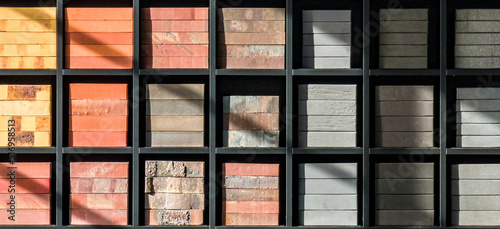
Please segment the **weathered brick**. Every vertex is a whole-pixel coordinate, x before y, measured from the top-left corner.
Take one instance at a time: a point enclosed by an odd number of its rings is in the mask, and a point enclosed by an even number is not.
[[[239,225],[244,226],[277,226],[279,223],[279,214],[222,214],[222,225],[237,226]]]
[[[218,57],[285,57],[285,45],[218,45],[217,53]]]
[[[10,198],[15,195],[15,206],[16,210],[19,209],[26,209],[30,210],[41,209],[50,210],[51,201],[51,194],[14,194],[16,195],[10,194],[0,194],[0,200],[3,203],[10,203],[12,199]],[[11,209],[9,208],[11,207],[7,204],[0,205],[0,209],[5,210]]]
[[[253,163],[224,163],[222,167],[222,172],[224,176],[268,176],[279,177],[279,164],[269,164],[259,163],[261,164]]]
[[[208,32],[142,32],[141,35],[141,44],[146,45],[186,45],[190,44],[207,45],[208,43]]]
[[[148,210],[189,210],[191,209],[204,210],[205,198],[204,194],[183,194],[161,193],[157,193],[155,194],[145,194],[145,209]]]
[[[223,146],[226,147],[279,147],[279,131],[261,131],[239,130],[232,130],[228,131],[224,130],[223,133]]]
[[[0,191],[0,193],[13,193],[8,191],[14,188],[16,194],[51,194],[51,179],[14,179],[15,183],[13,184],[11,178],[8,179],[0,179],[0,185],[5,188]],[[15,185],[15,187],[10,188],[10,184],[11,185]]]
[[[222,206],[222,213],[237,214],[261,213],[270,214],[279,214],[279,201],[223,201]]]
[[[148,179],[149,178],[157,176],[157,161],[145,161],[145,175]]]
[[[227,32],[223,33],[218,33],[218,44],[239,45],[284,45],[286,41],[284,32],[278,33],[230,33]]]
[[[52,90],[51,85],[0,85],[0,100],[10,100],[39,101],[51,101],[52,97]]]
[[[218,11],[218,16],[224,20],[238,20],[259,21],[259,20],[266,21],[285,21],[285,8],[223,8]]]
[[[16,175],[16,179],[31,178],[31,179],[36,178],[46,178],[50,179],[52,174],[52,168],[50,162],[17,162],[13,165],[9,163],[0,163],[0,178],[6,179],[11,177],[9,175],[11,171],[15,171]]]
[[[219,57],[217,60],[217,64],[219,68],[234,69],[284,69],[285,59],[284,57],[278,57],[274,56],[268,57],[262,57],[258,56],[256,57],[252,56],[246,57],[232,57]]]
[[[200,132],[204,131],[204,116],[146,116],[146,131],[164,131],[166,132],[171,131],[200,131]]]
[[[204,178],[189,178],[167,177],[154,177],[149,179],[153,180],[152,181],[150,191],[151,189],[151,193],[204,193]],[[146,186],[146,192],[148,189],[147,184]]]
[[[70,193],[94,193],[98,194],[115,193],[128,193],[128,179],[120,179],[98,178],[70,178]]]
[[[249,114],[245,113],[225,113],[223,119],[223,129],[226,130],[279,130],[279,114],[275,113],[274,114],[270,113],[253,113]]]
[[[187,68],[200,69],[204,69],[208,68],[208,57],[186,56],[181,57],[141,57],[143,68],[169,68],[176,69]]]
[[[223,187],[227,189],[279,189],[279,177],[268,177],[246,176],[225,176],[223,180]]]
[[[70,115],[77,116],[124,116],[128,115],[128,100],[70,100],[69,111]]]
[[[149,8],[141,8],[141,19],[164,20],[208,20],[209,16],[208,15],[208,8],[204,7],[197,7],[187,8],[175,7],[171,8],[163,7],[153,7]]]
[[[129,168],[129,162],[70,162],[70,177],[85,178],[128,178]]]
[[[15,45],[2,45],[3,49],[4,50],[0,50],[0,56],[23,57],[56,57],[56,56],[57,45],[29,45],[17,44]],[[42,27],[44,27],[43,24]]]
[[[203,225],[203,210],[145,210],[145,225]]]
[[[208,57],[208,45],[141,45],[141,56],[166,57]]]
[[[226,113],[279,113],[279,96],[223,96],[223,112]]]
[[[127,210],[128,202],[128,194],[70,194],[70,209],[102,209],[123,210]]]
[[[244,33],[272,33],[285,32],[285,21],[275,21],[253,20],[252,21],[246,20],[225,20],[223,21],[219,21],[218,32],[235,33],[235,32]]]
[[[199,99],[195,100],[180,99],[174,100],[168,100],[163,99],[159,100],[151,100],[147,101],[146,106],[146,115],[204,115],[204,101]]]
[[[203,32],[208,32],[209,23],[208,20],[141,20],[141,31],[146,32]]]
[[[22,131],[20,132],[16,132],[16,136],[14,138],[14,144],[18,147],[48,147],[52,146],[51,136],[52,136],[50,132],[40,132],[26,131]],[[9,142],[8,132],[7,131],[4,131],[0,132],[0,145],[6,147],[8,146]]]
[[[226,201],[279,201],[279,190],[275,189],[224,189],[222,195],[223,195],[222,199]]]
[[[70,225],[127,225],[128,217],[127,210],[103,210],[99,209],[85,210],[69,210],[70,217],[69,221]]]
[[[9,127],[13,127],[8,125],[13,123],[10,123],[9,120],[14,120],[15,122],[14,126],[13,126],[16,130],[16,132],[30,132],[28,131],[43,132],[43,131],[50,132],[52,129],[52,120],[51,116],[0,116],[0,131],[8,131]]]

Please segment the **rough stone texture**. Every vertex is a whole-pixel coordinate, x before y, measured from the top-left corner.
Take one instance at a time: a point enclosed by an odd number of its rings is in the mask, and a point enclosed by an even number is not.
[[[321,178],[342,179],[347,179],[345,178],[353,179],[357,179],[357,163],[306,163],[304,164],[299,164],[298,177],[301,178]]]
[[[187,100],[181,99],[183,100],[148,100],[146,103],[146,115],[204,115],[204,100]]]
[[[222,225],[235,226],[278,226],[279,222],[279,214],[222,214]]]
[[[298,130],[307,132],[308,131],[312,131],[310,132],[316,131],[320,132],[321,131],[343,131],[356,132],[356,116],[298,116]]]
[[[379,64],[380,68],[397,69],[420,69],[427,68],[427,57],[380,57],[379,61],[380,65]]]
[[[298,139],[298,143],[299,147],[356,147],[356,132],[299,132]]]
[[[223,180],[223,187],[227,189],[279,189],[279,177],[255,176],[225,176]]]
[[[304,22],[328,22],[341,21],[350,22],[351,20],[351,11],[349,10],[303,10],[302,13],[303,18],[302,16]]]
[[[145,225],[161,225],[165,226],[180,225],[203,225],[203,210],[187,210],[189,211],[183,210],[145,210]]]
[[[153,193],[204,193],[204,178],[187,178],[165,177],[155,177],[150,179],[152,180],[152,185],[150,189]]]
[[[285,32],[277,33],[230,33],[224,32],[226,33],[218,33],[218,44],[235,45],[284,45],[286,40]],[[259,66],[254,66],[257,67]]]
[[[350,68],[350,65],[351,61],[350,57],[319,57],[311,58],[303,57],[302,59],[302,63],[303,67],[308,68],[322,69],[341,68]]]
[[[357,195],[299,195],[299,201],[298,207],[299,211],[304,210],[357,210],[358,202]]]
[[[395,211],[387,210],[380,211],[375,211],[375,225],[380,226],[434,226],[434,210],[393,210]]]
[[[277,189],[225,189],[222,194],[223,196],[222,198],[227,201],[279,201],[279,190]]]
[[[469,20],[471,21],[456,21],[455,26],[455,32],[458,33],[488,33],[486,32],[491,33],[500,32],[499,25],[500,27],[500,22],[498,21],[475,21]]]
[[[382,57],[392,57],[396,56],[403,57],[401,56],[412,57],[418,57],[427,56],[427,45],[380,45],[379,48],[379,56]]]
[[[400,9],[393,8],[389,9],[380,9],[380,20],[383,21],[393,20],[408,21],[427,21],[428,19],[428,9]]]
[[[312,194],[357,194],[357,179],[299,179],[299,189],[298,193],[307,195]]]
[[[146,161],[145,164],[145,176],[148,178],[155,177],[157,173],[157,165],[156,161]]]
[[[500,180],[500,164],[461,164],[457,165],[451,165],[451,175],[452,179],[471,180]]]
[[[303,47],[302,56],[305,57],[326,57],[335,56],[350,57],[351,55],[351,47],[349,46],[321,46],[317,45],[311,46],[304,45]]]
[[[204,147],[204,132],[146,132],[146,145],[153,147]]]
[[[498,216],[500,213],[500,211],[452,211],[452,225],[457,226],[496,226],[500,225],[500,219]]]
[[[500,20],[500,14],[499,10],[495,9],[457,9],[456,12],[456,20],[459,21],[496,21]]]
[[[344,115],[351,116],[356,115],[357,105],[356,101],[338,100],[300,100],[298,104],[298,115],[335,115],[346,116]]]
[[[239,130],[230,130],[228,131],[223,131],[223,147],[279,147],[279,131],[261,131]]]
[[[333,226],[331,225],[340,226],[358,226],[358,211],[299,211],[299,224],[307,226],[311,225],[324,226]]]
[[[434,116],[434,101],[383,101],[381,102],[375,102],[375,115],[378,116]]]
[[[279,113],[279,96],[223,96],[223,112],[226,113]]]
[[[377,179],[375,182],[375,187],[374,191],[378,194],[434,194],[434,179],[400,179],[392,178],[390,179]]]
[[[452,210],[469,211],[500,211],[500,196],[452,196],[452,200],[451,202],[452,206]]]
[[[315,34],[311,35],[305,34],[303,36],[303,45],[326,45],[343,46],[347,46],[351,45],[351,34]]]
[[[380,147],[404,147],[429,148],[434,146],[434,132],[378,132],[375,137],[375,144]]]
[[[390,20],[386,21],[380,21],[380,29],[381,33],[427,33],[428,31],[428,21],[404,20]]]
[[[227,20],[223,21],[219,20],[218,23],[218,32],[229,32],[252,33],[270,33],[285,32],[285,21],[276,21],[254,20]]]
[[[275,113],[224,113],[223,116],[223,130],[265,130],[274,131],[279,130],[279,114]]]
[[[168,209],[173,210],[178,210],[197,209],[204,210],[204,201],[205,197],[204,194],[182,194],[160,193],[154,194],[145,194],[145,209],[158,210]]]
[[[434,163],[376,163],[375,166],[375,178],[390,179],[434,179]]]
[[[224,20],[242,20],[257,21],[261,20],[266,21],[285,21],[285,8],[223,8],[218,11],[219,16]]]
[[[377,195],[375,199],[375,209],[378,210],[434,210],[434,195]]]
[[[404,86],[379,86],[375,87],[375,100],[378,101],[433,101],[434,97],[434,86],[412,86],[406,85]]]
[[[304,34],[309,34],[307,33],[314,34],[328,33],[335,34],[350,34],[351,32],[351,22],[304,22],[302,28],[303,35]]]
[[[430,132],[434,130],[433,121],[433,117],[375,117],[375,131],[381,132],[400,131],[423,132]]]
[[[217,55],[220,57],[285,57],[285,45],[218,45]]]
[[[274,56],[266,57],[242,56],[244,57],[217,57],[217,63],[219,68],[236,69],[284,69],[285,57],[279,57]]]

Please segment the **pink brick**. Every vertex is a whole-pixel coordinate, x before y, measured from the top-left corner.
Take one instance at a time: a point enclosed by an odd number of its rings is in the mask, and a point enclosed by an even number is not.
[[[285,65],[285,57],[218,57],[217,61],[219,68],[236,69],[284,69]]]
[[[208,57],[208,45],[141,45],[141,56],[168,57],[189,57],[193,56]]]
[[[279,164],[265,164],[259,163],[261,164],[253,163],[223,163],[223,175],[226,176],[270,176],[279,177]]]
[[[223,201],[222,212],[225,213],[233,213],[237,214],[250,213],[279,213],[279,202],[277,201]]]
[[[179,225],[177,224],[184,225],[203,225],[203,210],[149,210],[145,210],[145,225]],[[175,220],[167,219],[163,218],[163,219],[158,217],[159,214],[169,214],[167,213],[179,214],[180,211],[187,216],[185,220]]]
[[[277,226],[279,223],[279,214],[223,214],[222,217],[222,224],[225,225],[230,225],[235,226],[239,225],[246,226]]]
[[[123,194],[128,193],[128,179],[118,179],[96,178],[70,178],[70,193],[94,193],[98,194],[115,193],[121,193]]]
[[[81,131],[76,132],[70,131],[68,135],[68,145],[71,147],[127,147],[127,131],[99,131],[79,132]]]
[[[15,179],[15,182],[16,183],[12,184],[11,179],[0,179],[0,187],[5,187],[4,189],[0,189],[0,193],[9,193],[9,189],[10,190],[14,188],[16,194],[26,193],[37,194],[46,194],[51,193],[51,184],[50,179]]]
[[[0,178],[9,178],[10,171],[15,171],[17,179],[22,178],[51,178],[52,171],[51,162],[28,162],[30,163],[22,162],[18,162],[13,165],[9,163],[0,163]],[[11,167],[16,167],[14,168]]]
[[[83,178],[128,178],[129,170],[129,162],[70,162],[70,177]]]
[[[141,21],[141,30],[144,32],[208,32],[208,24],[209,26],[208,20],[191,20],[185,21],[177,20],[155,20],[153,21],[147,20],[145,21]]]
[[[127,210],[128,204],[128,194],[70,194],[70,209],[100,209],[123,210]]]
[[[189,32],[191,33],[183,32],[174,32],[160,33],[156,33],[142,32],[141,35],[141,43],[146,45],[155,44],[155,45],[160,44],[166,44],[166,45],[170,44],[174,45],[185,44],[203,44],[208,45],[208,32]]]
[[[285,33],[229,33],[218,33],[218,44],[225,44],[232,45],[230,44],[239,45],[285,45]]]
[[[51,194],[15,194],[15,198],[11,200],[12,194],[0,194],[0,205],[0,209],[5,210],[10,208],[10,205],[4,203],[10,203],[14,199],[16,209],[26,209],[33,210],[37,209],[44,210],[50,210],[50,204]]]
[[[172,20],[208,20],[208,8],[163,8],[157,7],[159,8],[143,8],[141,12],[141,19],[148,19],[159,20],[163,19]]]
[[[21,209],[15,211],[15,221],[9,220],[8,217],[12,216],[9,211],[3,210],[0,211],[0,225],[50,225],[50,210],[31,210]]]
[[[91,210],[70,210],[70,224],[73,225],[127,225],[127,221],[128,216],[127,214],[127,210],[100,210],[95,209]]]
[[[208,57],[143,57],[142,60],[143,68],[169,68],[176,69],[181,68],[204,69],[208,68]]]

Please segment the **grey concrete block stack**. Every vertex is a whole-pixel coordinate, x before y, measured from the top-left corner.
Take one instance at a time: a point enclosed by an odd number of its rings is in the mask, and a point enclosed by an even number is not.
[[[427,68],[428,52],[428,9],[380,9],[380,16],[379,63],[379,68],[398,69],[417,69]]]
[[[357,99],[356,85],[315,84],[304,84],[298,86],[298,95],[299,101],[298,112],[299,116],[298,123],[298,143],[299,147],[356,147],[356,124],[357,106],[356,97]]]
[[[457,88],[457,147],[500,147],[500,88],[484,87],[479,87],[475,88]]]
[[[343,69],[350,68],[351,58],[351,10],[303,10],[303,53],[302,64],[304,68],[327,69]]]
[[[451,187],[452,191],[452,226],[500,226],[500,198],[500,164],[460,164],[458,165],[452,165],[452,183]]]
[[[434,226],[434,221],[434,163],[377,163],[375,167],[375,225],[380,226]]]
[[[434,86],[377,86],[375,93],[375,129],[376,133],[375,140],[376,147],[404,147],[427,148],[433,147],[433,140],[434,130],[433,126],[434,104]]]
[[[456,32],[455,39],[455,68],[474,69],[481,69],[500,68],[500,10],[496,9],[458,9],[456,12],[456,20],[455,28]]]
[[[354,226],[358,225],[358,209],[357,186],[357,163],[306,163],[304,164],[299,164],[299,224],[306,226],[310,225],[329,226]]]

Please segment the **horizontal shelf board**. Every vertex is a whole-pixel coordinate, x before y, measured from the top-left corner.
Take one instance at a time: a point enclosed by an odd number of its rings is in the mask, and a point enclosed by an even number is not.
[[[500,69],[448,69],[446,72],[447,75],[454,76],[469,76],[488,75],[500,75]]]
[[[132,76],[133,74],[133,70],[131,69],[63,69],[62,72],[63,75],[72,75],[76,76],[83,75],[107,75],[126,76]]]
[[[448,155],[500,155],[500,148],[448,148],[446,151]]]
[[[406,76],[413,76],[411,75],[420,76],[439,76],[440,74],[440,70],[438,69],[374,69],[369,71],[370,76],[395,76],[399,75]]]
[[[243,148],[216,148],[216,154],[240,154],[244,155],[255,154],[286,154],[286,149],[284,148],[245,148],[241,147]]]
[[[210,227],[208,226],[139,226],[135,228],[141,228],[156,229],[160,228],[177,229],[207,229]]]
[[[54,147],[42,147],[44,148],[38,147],[15,147],[15,153],[18,154],[55,154],[56,152],[56,148]],[[7,154],[12,152],[6,147],[1,147],[0,150],[0,154]]]
[[[345,149],[339,148],[295,148],[292,150],[293,154],[330,154],[334,155],[334,154],[359,155],[363,154],[363,149],[361,148],[343,148]]]
[[[5,70],[0,70],[0,75],[16,75],[29,76],[48,75],[55,75],[57,74],[57,70],[38,69],[3,69]]]
[[[209,154],[210,150],[206,147],[202,148],[190,148],[192,147],[186,148],[173,148],[167,147],[169,148],[159,147],[145,147],[143,148],[139,148],[139,153],[146,154]]]
[[[140,69],[139,72],[140,75],[159,75],[157,76],[166,75],[208,75],[209,73],[209,69]]]
[[[293,71],[292,69],[292,74],[298,76],[362,76],[363,74],[363,70],[361,69],[294,69]]]
[[[254,229],[259,229],[263,228],[270,229],[275,229],[273,228],[280,229],[285,228],[285,226],[217,226],[214,228],[219,229],[232,229],[237,228]]]
[[[131,147],[64,147],[63,149],[63,153],[68,154],[132,154],[133,152],[133,148]]]
[[[253,76],[257,75],[258,76],[264,75],[271,76],[285,76],[286,74],[286,70],[284,69],[216,69],[216,75],[238,75]]]
[[[377,154],[381,155],[388,154],[394,155],[401,154],[420,154],[439,155],[440,153],[440,149],[438,148],[370,148],[370,151],[369,149],[370,154]]]

